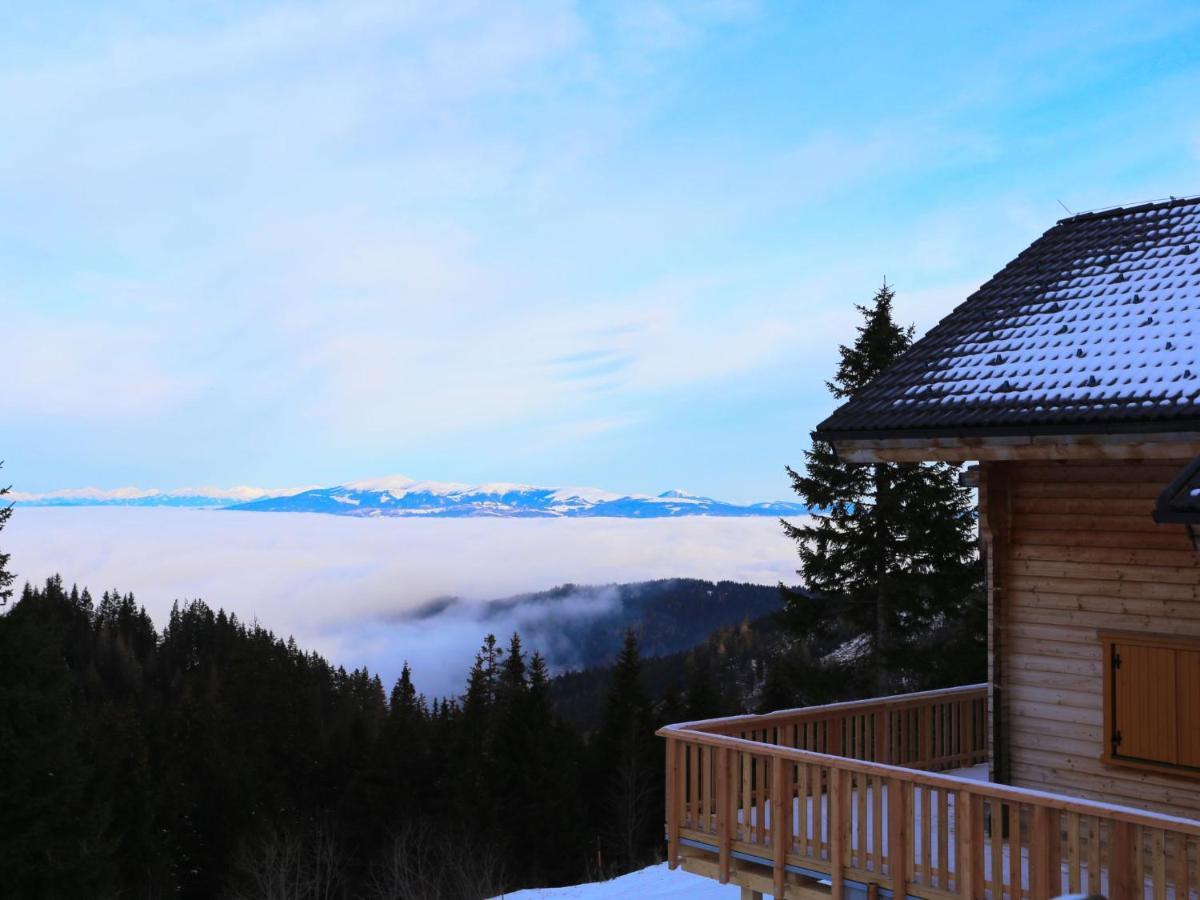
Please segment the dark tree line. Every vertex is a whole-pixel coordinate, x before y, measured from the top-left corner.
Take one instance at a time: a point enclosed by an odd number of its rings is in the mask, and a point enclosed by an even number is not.
[[[175,607],[161,633],[130,595],[110,590],[97,599],[54,578],[38,589],[28,586],[0,619],[0,864],[6,897],[463,898],[524,886],[572,883],[644,865],[661,853],[661,748],[653,733],[665,712],[645,692],[636,640],[630,633],[615,666],[599,724],[588,733],[567,724],[554,712],[545,662],[522,648],[517,634],[505,648],[490,636],[484,641],[460,698],[427,700],[415,690],[408,667],[390,690],[364,668],[348,672],[268,631],[197,602]]]

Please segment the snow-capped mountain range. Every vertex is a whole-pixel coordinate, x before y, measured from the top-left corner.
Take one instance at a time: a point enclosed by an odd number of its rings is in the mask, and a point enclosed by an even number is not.
[[[143,506],[204,507],[249,511],[322,513],[366,517],[578,517],[652,518],[688,516],[771,516],[804,514],[808,509],[799,503],[777,502],[737,505],[672,489],[657,495],[621,494],[588,487],[546,487],[509,483],[469,484],[422,481],[397,476],[353,482],[326,488],[268,490],[259,488],[151,490],[127,488],[110,491],[88,489],[40,494],[10,494],[19,505],[32,506],[132,505]]]

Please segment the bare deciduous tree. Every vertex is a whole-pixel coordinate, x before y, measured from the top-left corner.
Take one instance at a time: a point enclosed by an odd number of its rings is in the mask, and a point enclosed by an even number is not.
[[[346,881],[341,855],[334,830],[328,823],[319,822],[306,829],[271,830],[242,852],[239,867],[242,877],[241,882],[231,895],[232,900],[339,900],[345,895]]]
[[[387,850],[372,869],[370,878],[371,900],[472,900],[493,896],[502,889],[502,860],[496,851],[466,837],[424,822],[408,824],[394,834]]]

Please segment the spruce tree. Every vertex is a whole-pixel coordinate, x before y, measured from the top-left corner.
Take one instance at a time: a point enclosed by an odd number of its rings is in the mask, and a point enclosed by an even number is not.
[[[785,612],[786,625],[811,648],[814,644],[827,650],[841,643],[843,651],[818,661],[818,681],[828,677],[831,669],[844,669],[855,689],[872,689],[880,693],[927,686],[939,670],[964,668],[944,665],[947,657],[983,660],[979,618],[981,573],[975,541],[975,514],[970,490],[959,484],[959,466],[946,463],[849,463],[839,458],[830,443],[814,436],[811,449],[805,452],[805,473],[787,468],[794,489],[814,511],[811,519],[797,525],[783,522],[785,533],[797,543],[804,583],[819,599],[789,592]],[[849,400],[887,368],[912,344],[913,328],[899,326],[893,316],[894,291],[885,282],[869,305],[857,307],[863,317],[853,344],[841,347],[839,368],[827,386],[837,400]]]
[[[662,780],[660,748],[654,736],[653,710],[643,683],[641,657],[636,635],[629,629],[614,666],[602,723],[593,742],[593,785],[599,790],[594,799],[597,817],[604,823],[603,845],[609,849],[602,853],[607,865],[614,862],[622,871],[634,868],[651,857],[661,834],[656,827],[656,801],[661,796]]]
[[[15,576],[7,570],[10,554],[0,551],[0,606],[5,605],[12,595],[12,585]],[[13,508],[12,504],[4,500],[11,490],[10,486],[0,487],[0,532],[4,528],[12,514]],[[0,462],[1,468],[4,462]]]

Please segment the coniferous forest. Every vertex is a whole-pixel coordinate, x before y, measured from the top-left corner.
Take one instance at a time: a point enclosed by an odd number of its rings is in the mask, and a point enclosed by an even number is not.
[[[589,734],[563,724],[552,708],[546,666],[538,654],[526,655],[516,634],[503,648],[491,635],[484,641],[460,698],[429,701],[414,690],[408,670],[390,687],[365,670],[345,671],[258,626],[248,625],[198,602],[176,607],[160,633],[131,596],[109,591],[97,599],[54,578],[39,588],[26,587],[0,623],[0,854],[7,897],[304,897],[453,898],[486,896],[519,886],[565,884],[624,870],[655,859],[661,835],[661,752],[653,733],[665,711],[643,691],[637,642],[630,634],[615,664],[600,723]]]

